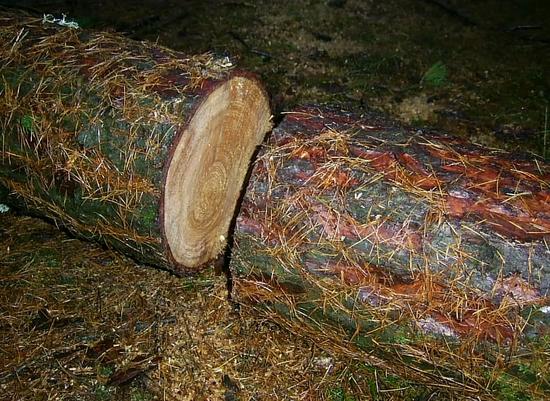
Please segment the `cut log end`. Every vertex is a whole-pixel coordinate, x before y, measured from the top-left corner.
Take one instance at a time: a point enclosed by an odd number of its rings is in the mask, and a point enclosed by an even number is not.
[[[185,268],[195,268],[218,256],[225,247],[229,228],[254,149],[262,142],[265,133],[271,129],[269,104],[266,94],[256,80],[243,75],[234,74],[231,78],[214,88],[198,107],[173,149],[173,153],[167,169],[163,203],[162,224],[168,251],[174,263]]]

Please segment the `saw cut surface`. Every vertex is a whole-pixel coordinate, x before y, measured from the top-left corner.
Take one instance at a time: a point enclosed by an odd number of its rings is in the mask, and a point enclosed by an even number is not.
[[[177,263],[191,267],[201,265],[219,254],[225,248],[227,233],[249,164],[255,148],[261,143],[266,127],[257,121],[269,121],[269,106],[263,91],[254,81],[242,76],[236,76],[214,89],[199,107],[183,133],[176,147],[168,169],[165,186],[163,223],[166,239],[172,256]]]

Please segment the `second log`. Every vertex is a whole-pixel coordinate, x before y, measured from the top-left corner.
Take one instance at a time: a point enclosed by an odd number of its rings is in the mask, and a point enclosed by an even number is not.
[[[523,159],[504,151],[484,148],[441,133],[404,127],[373,114],[355,115],[334,108],[306,106],[287,113],[259,154],[237,222],[231,265],[235,299],[258,309],[296,331],[307,334],[320,344],[418,381],[489,399],[512,388],[520,394],[528,391],[535,399],[550,388],[547,353],[550,330],[550,168],[543,161]]]

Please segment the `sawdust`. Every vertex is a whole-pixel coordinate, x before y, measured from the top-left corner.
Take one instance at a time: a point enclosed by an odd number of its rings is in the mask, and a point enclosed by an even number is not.
[[[168,273],[144,266],[93,244],[69,237],[54,226],[34,218],[17,216],[10,211],[0,217],[0,389],[5,400],[70,399],[99,400],[333,400],[336,393],[364,394],[365,380],[374,378],[372,371],[345,359],[332,356],[312,342],[297,336],[285,328],[248,309],[240,310],[226,299],[225,279],[208,273],[190,280],[178,278]],[[394,389],[388,393],[390,399],[397,399],[411,386],[407,385],[400,390]],[[384,384],[379,383],[380,390],[385,391]],[[385,374],[378,372],[379,380]]]

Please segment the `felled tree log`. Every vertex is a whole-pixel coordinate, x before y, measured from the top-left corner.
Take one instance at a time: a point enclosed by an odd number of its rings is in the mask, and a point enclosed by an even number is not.
[[[231,262],[235,297],[240,303],[253,305],[296,330],[313,336],[316,342],[422,382],[486,398],[507,394],[529,394],[535,398],[549,390],[550,301],[550,168],[540,161],[525,161],[504,151],[485,149],[457,138],[429,131],[403,128],[372,115],[357,116],[329,108],[304,107],[287,114],[258,156],[238,218]]]
[[[270,109],[266,94],[256,79],[248,73],[233,70],[231,61],[207,54],[190,57],[154,44],[132,41],[118,34],[73,29],[18,13],[0,10],[0,125],[2,132],[0,167],[0,182],[11,191],[12,200],[82,236],[99,240],[136,258],[180,273],[196,269],[218,255],[225,247],[228,231],[252,154],[270,128]]]

